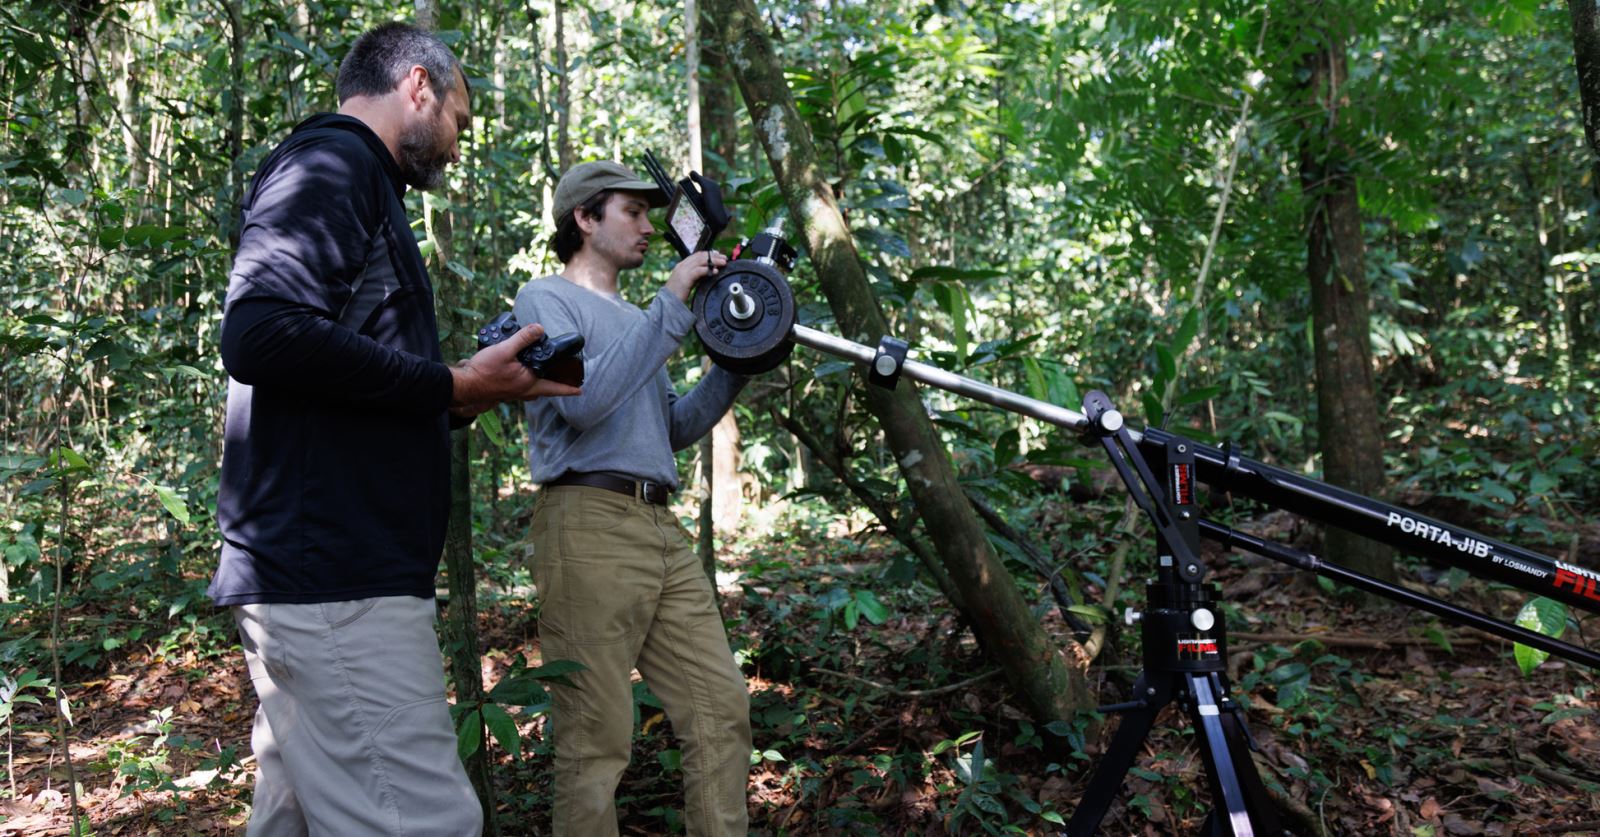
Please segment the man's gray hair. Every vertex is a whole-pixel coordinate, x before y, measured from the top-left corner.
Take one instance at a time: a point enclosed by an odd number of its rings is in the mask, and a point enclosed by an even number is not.
[[[336,92],[340,104],[354,96],[380,96],[389,93],[412,67],[419,65],[427,70],[434,93],[442,100],[466,77],[462,65],[453,52],[436,36],[413,25],[400,22],[391,22],[379,26],[359,36],[340,66],[336,82]],[[470,100],[470,89],[464,91]]]

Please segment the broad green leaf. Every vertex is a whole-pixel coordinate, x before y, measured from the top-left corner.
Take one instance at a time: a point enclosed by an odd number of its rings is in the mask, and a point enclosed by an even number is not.
[[[1514,621],[1517,626],[1554,638],[1560,638],[1564,632],[1567,618],[1567,607],[1561,603],[1544,597],[1536,597],[1523,606]],[[1514,656],[1524,676],[1529,675],[1550,656],[1548,652],[1516,643],[1514,647]]]
[[[1141,393],[1141,401],[1144,408],[1147,424],[1154,426],[1161,426],[1165,414],[1158,396],[1149,389]]]
[[[1530,478],[1528,489],[1529,493],[1535,495],[1545,495],[1558,485],[1557,479],[1544,471],[1535,471]]]
[[[853,593],[854,602],[859,608],[862,616],[875,625],[881,625],[888,619],[889,611],[871,590],[858,590]]]
[[[994,452],[994,463],[997,468],[1004,468],[1008,466],[1019,456],[1020,435],[1017,429],[1013,428],[1001,433],[995,445]]]
[[[1177,369],[1174,354],[1165,347],[1159,345],[1155,347],[1160,375],[1162,383],[1157,389],[1165,389],[1165,382],[1177,380]]]
[[[504,435],[501,421],[496,409],[491,409],[478,415],[476,422],[484,433],[492,447],[499,448],[504,446]]]
[[[1515,505],[1517,501],[1515,495],[1508,488],[1493,480],[1486,479],[1482,481],[1481,488],[1482,493],[1506,505]]]
[[[181,523],[186,524],[190,523],[190,514],[185,501],[177,493],[174,489],[163,485],[153,484],[152,487],[163,507],[176,519]]]
[[[1093,623],[1099,624],[1107,622],[1107,615],[1101,608],[1090,605],[1080,605],[1069,606],[1068,611],[1080,616]]]
[[[1209,386],[1187,392],[1175,399],[1175,406],[1185,406],[1206,401],[1219,395],[1224,389],[1220,386]]]
[[[474,708],[459,720],[457,732],[458,758],[464,760],[477,752],[482,744],[483,728],[482,716],[479,709]]]
[[[52,464],[59,469],[67,471],[91,471],[90,465],[84,457],[71,448],[63,446],[56,449],[52,458]]]
[[[659,763],[665,771],[672,772],[678,771],[682,769],[682,754],[681,750],[674,748],[669,748],[659,753],[657,758]]]
[[[1199,325],[1198,310],[1191,307],[1186,313],[1183,320],[1170,345],[1170,351],[1173,356],[1182,356],[1188,349],[1198,331]]]
[[[496,741],[515,761],[520,759],[521,745],[520,734],[514,720],[506,710],[496,703],[484,703],[481,709],[483,721]]]

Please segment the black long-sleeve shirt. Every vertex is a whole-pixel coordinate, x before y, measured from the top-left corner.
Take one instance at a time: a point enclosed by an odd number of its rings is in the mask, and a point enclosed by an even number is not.
[[[221,337],[223,362],[230,376],[218,513],[223,539],[221,562],[208,591],[217,604],[325,602],[385,595],[432,596],[448,513],[448,413],[452,379],[439,351],[432,287],[403,206],[404,185],[390,152],[366,125],[351,117],[324,113],[304,121],[261,163],[242,204],[242,230],[227,293]]]

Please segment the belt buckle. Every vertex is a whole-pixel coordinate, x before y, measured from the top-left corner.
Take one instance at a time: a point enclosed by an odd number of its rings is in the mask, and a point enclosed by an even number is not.
[[[638,483],[639,489],[639,497],[647,503],[652,504],[661,505],[664,498],[662,491],[663,487],[662,484],[649,481],[641,481]]]

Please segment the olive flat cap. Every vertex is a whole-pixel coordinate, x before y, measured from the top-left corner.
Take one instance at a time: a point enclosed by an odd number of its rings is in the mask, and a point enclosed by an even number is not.
[[[667,197],[656,184],[639,178],[636,173],[620,163],[609,161],[595,161],[574,165],[563,175],[557,185],[554,197],[553,216],[558,224],[571,214],[576,208],[599,192],[607,189],[643,193],[651,206],[664,206],[668,202]]]

